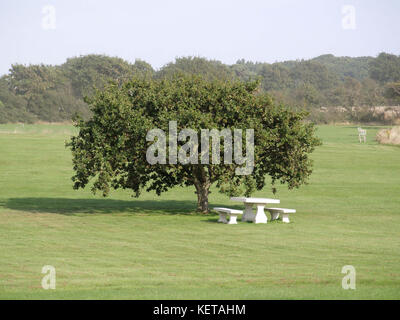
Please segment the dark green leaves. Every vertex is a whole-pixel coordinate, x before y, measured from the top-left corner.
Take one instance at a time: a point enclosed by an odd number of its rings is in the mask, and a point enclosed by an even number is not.
[[[72,151],[75,174],[73,178],[75,188],[85,187],[90,179],[94,178],[93,189],[102,191],[106,196],[111,188],[131,188],[137,196],[144,187],[147,191],[154,190],[159,194],[177,185],[195,185],[199,194],[207,194],[211,184],[216,182],[221,192],[231,195],[249,195],[257,189],[262,189],[265,184],[265,176],[269,174],[273,182],[278,181],[286,184],[291,188],[297,187],[306,182],[312,170],[312,165],[309,155],[320,142],[315,138],[313,125],[302,122],[306,114],[302,112],[297,113],[281,105],[274,105],[270,97],[257,92],[258,82],[245,83],[237,81],[207,80],[199,76],[179,76],[169,80],[149,80],[135,78],[121,86],[112,82],[104,91],[98,91],[92,99],[88,100],[94,117],[88,121],[80,121],[76,124],[80,131],[79,135],[73,138],[69,145]],[[149,164],[146,159],[146,152],[152,142],[146,140],[146,134],[152,129],[161,129],[168,135],[170,121],[176,121],[178,132],[186,128],[195,130],[198,134],[198,141],[201,141],[200,129],[242,129],[244,133],[248,129],[254,129],[254,148],[255,166],[251,175],[238,176],[234,171],[239,165],[235,163],[226,164],[221,160],[221,164],[203,164],[199,158],[198,164]],[[224,159],[224,151],[227,146],[220,147],[220,159]],[[182,146],[184,142],[178,142],[178,151]]]

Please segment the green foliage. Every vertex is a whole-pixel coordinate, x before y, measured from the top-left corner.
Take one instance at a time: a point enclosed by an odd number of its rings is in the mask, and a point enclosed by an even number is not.
[[[224,80],[230,80],[234,79],[235,75],[233,71],[227,66],[223,64],[219,61],[213,60],[209,60],[204,58],[196,57],[184,57],[180,58],[177,58],[174,63],[169,63],[162,68],[157,74],[157,78],[167,78],[172,79],[176,74],[193,75],[200,75],[209,80],[223,79]]]
[[[317,62],[323,65],[327,68],[330,73],[337,75],[338,79],[343,80],[348,77],[354,78],[359,81],[361,81],[369,77],[369,63],[375,59],[371,57],[336,57],[331,54],[325,54],[310,60],[313,62]]]
[[[394,82],[386,84],[384,93],[385,97],[386,97],[392,101],[393,101],[394,104],[400,103],[400,82]]]
[[[20,121],[29,123],[40,120],[49,122],[71,120],[72,116],[77,113],[87,120],[91,115],[87,105],[83,100],[84,96],[93,94],[95,88],[103,88],[111,80],[121,83],[128,80],[134,76],[143,77],[152,77],[155,70],[147,63],[137,59],[133,65],[121,59],[99,55],[89,55],[69,59],[61,66],[32,65],[26,66],[18,64],[12,66],[8,75],[1,78],[0,83],[0,99],[5,106],[0,111],[0,123]]]
[[[76,124],[80,131],[68,144],[72,151],[75,174],[73,178],[75,188],[84,188],[90,179],[94,178],[93,191],[100,190],[105,197],[112,188],[129,188],[138,196],[143,187],[148,191],[154,190],[159,194],[177,185],[195,186],[198,197],[198,210],[208,212],[208,194],[210,186],[215,182],[220,191],[230,195],[247,194],[264,187],[266,174],[270,176],[273,184],[278,181],[282,183],[287,183],[289,188],[298,187],[306,182],[312,171],[312,163],[308,156],[320,142],[315,138],[313,125],[302,122],[307,114],[303,112],[295,112],[281,105],[275,105],[267,94],[257,94],[258,82],[245,83],[237,81],[207,80],[198,76],[182,76],[167,80],[151,80],[135,79],[120,86],[114,83],[88,100],[93,116],[89,121],[78,120]],[[235,170],[240,164],[201,164],[200,157],[197,164],[162,164],[150,165],[146,159],[146,151],[152,143],[146,141],[146,135],[149,130],[156,128],[168,133],[169,121],[178,121],[178,132],[186,127],[197,131],[200,142],[200,129],[243,129],[254,129],[254,148],[255,168],[250,176],[236,175]],[[221,160],[225,156],[221,147]],[[178,150],[183,146],[179,143]]]
[[[17,94],[25,96],[28,100],[36,94],[39,94],[49,89],[56,87],[58,78],[60,76],[59,69],[55,67],[51,66],[39,65],[35,65],[25,66],[20,64],[16,64],[11,66],[10,73],[8,79],[11,90]]]
[[[27,113],[38,120],[47,121],[61,121],[71,118],[71,115],[78,112],[84,116],[89,117],[88,109],[84,102],[73,95],[71,85],[63,72],[62,68],[58,67],[39,65],[24,66],[22,65],[13,65],[8,76],[4,78],[8,84],[9,92],[3,91],[5,95],[13,95],[24,101],[25,105],[22,111],[25,111],[25,115],[22,121],[29,121],[29,117],[25,118]],[[15,97],[13,102],[11,101],[6,105],[15,106]]]
[[[278,90],[286,88],[293,87],[292,83],[292,79],[290,77],[288,69],[280,64],[277,63],[272,65],[264,64],[258,74],[261,76],[262,82],[262,86],[265,91]]]
[[[148,64],[142,61],[138,60],[132,65],[120,58],[104,56],[105,55],[88,55],[69,59],[60,67],[71,82],[74,93],[76,96],[82,98],[93,93],[94,88],[102,89],[110,80],[121,82],[127,81],[135,75],[152,75],[153,71],[152,67]]]
[[[258,78],[259,66],[261,66],[261,64],[257,63],[256,64],[252,62],[249,61],[247,62],[243,59],[237,61],[234,65],[230,66],[231,71],[234,73],[235,77],[242,80],[243,81],[250,81],[255,79]]]
[[[8,82],[6,76],[0,77],[0,99],[2,103],[2,106],[0,106],[0,123],[15,122],[26,122],[31,123],[38,119],[27,111],[27,103],[25,99],[9,90]]]
[[[270,64],[264,63],[252,63],[240,60],[232,67],[233,71],[240,68],[237,74],[243,81],[250,77],[245,71],[251,72],[253,77],[261,79],[262,89],[272,95],[276,100],[293,107],[301,108],[309,110],[313,121],[325,123],[328,113],[320,114],[318,110],[322,107],[328,108],[338,106],[349,108],[353,106],[372,106],[390,104],[394,101],[383,94],[384,89],[382,84],[369,77],[371,62],[379,58],[367,57],[338,57],[328,54],[309,60],[288,61]],[[331,110],[328,117],[330,123],[336,115],[339,122],[343,120],[341,114]],[[395,67],[399,71],[400,67]]]
[[[0,114],[0,123],[10,122],[59,121],[70,120],[76,111],[86,120],[91,116],[88,106],[84,101],[84,97],[93,95],[95,88],[103,89],[110,80],[121,84],[134,77],[149,79],[172,79],[177,75],[200,75],[209,80],[221,80],[260,81],[260,91],[267,92],[277,101],[296,109],[301,108],[309,111],[338,106],[348,108],[355,106],[370,106],[399,104],[399,100],[390,86],[400,81],[400,56],[382,53],[377,57],[336,57],[329,54],[320,56],[313,59],[267,63],[253,62],[242,59],[229,66],[219,61],[196,57],[181,57],[166,65],[158,71],[153,70],[152,66],[145,61],[137,60],[132,64],[119,58],[100,55],[90,55],[71,58],[60,66],[34,65],[25,66],[18,64],[12,65],[9,73],[0,79],[0,99],[3,104]],[[317,112],[311,112],[313,122],[320,119]],[[335,112],[331,112],[330,116],[334,116]]]
[[[334,74],[329,72],[327,68],[323,65],[317,62],[309,61],[302,61],[297,63],[294,67],[290,69],[290,76],[293,82],[293,87],[298,87],[303,84],[311,84],[316,88],[320,90],[326,89],[337,84],[337,76]]]
[[[395,82],[400,81],[400,56],[384,53],[380,53],[377,58],[370,62],[369,73],[371,78],[383,84],[389,82]]]

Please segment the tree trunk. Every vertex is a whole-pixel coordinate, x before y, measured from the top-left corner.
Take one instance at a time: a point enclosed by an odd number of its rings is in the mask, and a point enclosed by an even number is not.
[[[202,184],[195,184],[197,197],[198,198],[197,207],[197,211],[205,214],[209,212],[208,204],[209,186],[206,186],[208,185],[204,183]]]
[[[198,200],[197,207],[197,211],[205,214],[209,212],[208,203],[209,187],[210,189],[211,184],[210,179],[204,167],[202,166],[196,166],[193,170],[193,182],[195,186]]]

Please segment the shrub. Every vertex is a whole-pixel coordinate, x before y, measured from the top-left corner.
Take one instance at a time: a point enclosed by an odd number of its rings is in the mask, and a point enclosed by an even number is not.
[[[378,132],[376,138],[377,141],[382,144],[389,144],[400,145],[400,127],[394,127],[390,129],[383,129]]]

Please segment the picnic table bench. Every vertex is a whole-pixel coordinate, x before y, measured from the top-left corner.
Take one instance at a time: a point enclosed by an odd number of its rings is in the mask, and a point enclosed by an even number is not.
[[[228,224],[237,224],[237,216],[243,214],[243,211],[234,209],[217,207],[212,209],[216,210],[215,211],[219,212],[219,218],[218,222],[220,222]],[[227,221],[227,216],[229,216],[229,221]]]
[[[289,223],[289,214],[297,212],[296,211],[295,209],[279,208],[267,208],[265,209],[271,213],[271,220],[275,220],[278,219],[280,214],[282,214],[282,221],[285,223]]]
[[[264,207],[269,204],[275,204],[280,203],[280,199],[258,198],[236,197],[231,197],[231,201],[236,201],[244,203],[245,207],[245,212],[242,217],[242,221],[250,221],[256,223],[267,223],[267,217],[264,211]],[[253,213],[252,208],[253,204],[257,206],[257,210],[255,214]]]

